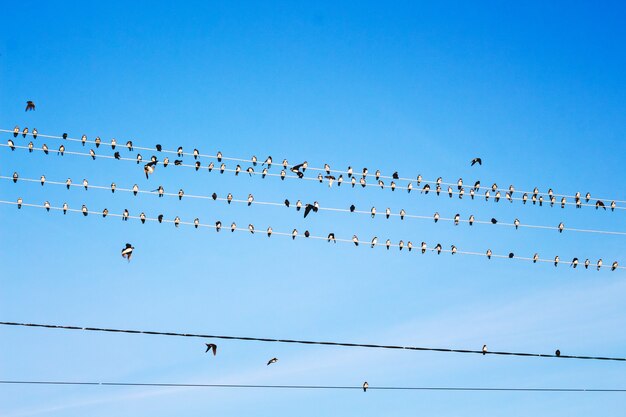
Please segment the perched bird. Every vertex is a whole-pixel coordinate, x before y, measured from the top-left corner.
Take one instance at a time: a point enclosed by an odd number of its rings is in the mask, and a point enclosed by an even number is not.
[[[396,185],[394,181],[391,181],[390,186],[390,187],[393,193],[394,190],[395,192]]]
[[[216,221],[215,226],[216,232],[219,232],[222,226],[222,225],[221,221]]]
[[[63,203],[63,214],[65,215],[67,212],[68,208],[69,208],[67,203]]]
[[[238,163],[235,169],[235,175],[238,176],[238,175],[241,171],[241,167]]]
[[[376,208],[374,207],[372,207],[370,212],[371,216],[371,218],[375,218],[376,212]]]
[[[304,235],[307,239],[308,238],[310,237],[310,234],[308,230],[305,230]]]
[[[20,196],[17,200],[17,208],[20,209],[21,209],[23,200]]]
[[[179,227],[180,221],[180,219],[177,215],[174,220],[174,223],[175,227]]]
[[[522,197],[523,204],[527,204],[526,203],[528,199],[528,193],[524,193]]]
[[[297,229],[293,229],[291,236],[292,236],[292,240],[295,240],[296,236],[297,238],[298,233]]]
[[[254,224],[249,224],[248,228],[251,234],[254,234],[255,233],[255,229],[253,225]]]
[[[519,219],[516,218],[514,222],[514,223],[516,230],[517,230],[520,224],[520,223]]]
[[[560,357],[561,353],[559,349],[558,348],[555,352],[555,356]]]
[[[85,216],[89,215],[88,214],[88,210],[86,206],[86,205],[83,204],[81,210],[82,214]]]
[[[434,222],[437,223],[440,217],[439,213],[437,211],[434,215]]]
[[[216,196],[218,195],[214,192],[211,196],[214,201],[216,200],[218,196]]]
[[[33,101],[29,100],[26,105],[25,111],[34,111],[36,106],[35,107],[35,103]]]
[[[611,270],[612,271],[613,271],[617,269],[618,267],[619,266],[617,261],[615,261],[612,263]]]
[[[413,187],[412,182],[409,182],[407,186],[407,192],[410,193],[412,191]]]
[[[164,189],[160,184],[157,190],[158,194],[159,199],[160,198],[162,198],[164,194]]]
[[[347,174],[349,178],[352,177],[353,173],[353,169],[350,165],[347,170]]]
[[[495,225],[496,223],[497,225],[497,219],[493,218],[491,219],[491,223]]]
[[[18,180],[19,176],[17,172],[15,172],[14,171],[13,176],[12,178],[14,183],[16,183]]]
[[[264,179],[268,173],[268,168],[264,168],[262,171],[262,179]]]
[[[147,180],[148,178],[149,180],[149,175],[154,173],[155,167],[156,167],[156,163],[152,162],[150,162],[144,165],[144,172]]]
[[[406,214],[405,210],[403,209],[401,209],[399,214],[400,214],[401,221],[402,219],[403,221]]]
[[[290,202],[287,198],[286,200],[285,198],[284,203],[286,207],[290,207]]]
[[[311,211],[316,212],[318,211],[318,207],[314,204],[318,204],[317,203],[316,201],[313,205],[307,203],[305,207],[304,214],[304,218],[308,217],[307,216]]]
[[[104,219],[108,214],[108,212],[109,212],[107,208],[106,208],[104,209],[103,210],[102,215]]]
[[[272,226],[268,227],[267,232],[267,236],[270,237],[271,237],[272,232],[273,234],[273,229],[270,227]]]
[[[125,208],[123,212],[122,219],[123,221],[127,221],[129,217],[129,211],[126,209]]]
[[[272,162],[272,157],[270,156],[268,156],[264,162],[263,161],[262,166],[267,165],[268,168],[271,168]],[[284,160],[284,164],[288,161]]]
[[[576,268],[579,262],[579,260],[576,256],[575,258],[573,258],[570,264],[570,267]]]
[[[132,152],[133,150],[133,142],[130,140],[128,140],[126,144],[127,149]]]
[[[328,180],[329,188],[332,187],[333,182],[335,181],[335,177],[331,175],[326,175],[324,178]]]
[[[438,243],[435,247],[434,251],[435,250],[436,250],[438,255],[441,253],[442,249],[442,245]]]
[[[451,245],[451,254],[453,255],[457,253],[457,249],[455,245]]]
[[[586,259],[584,263],[585,270],[586,268],[587,270],[590,264],[590,260],[588,259]]]
[[[97,149],[98,147],[99,149],[100,143],[101,145],[101,141],[100,137],[96,137],[95,142],[94,140]]]
[[[28,145],[28,149],[29,153],[32,153],[34,148],[34,145],[32,141],[30,141]]]
[[[250,206],[254,200],[254,198],[252,194],[249,194],[248,198],[247,199],[247,205]]]
[[[368,173],[368,170],[365,166],[362,171],[362,175],[364,179],[366,177]]]
[[[533,256],[533,263],[536,263],[538,261],[539,257],[538,253],[535,253]]]
[[[486,256],[489,258],[487,259],[491,259],[492,253],[491,249],[488,249],[486,253]]]
[[[352,240],[352,241],[355,245],[356,246],[360,245],[359,244],[359,241],[357,235],[353,235]]]
[[[227,203],[230,204],[231,204],[231,203],[233,199],[233,196],[230,192],[227,196]]]
[[[509,260],[510,259],[513,259],[514,257],[514,253],[510,252],[508,255]]]
[[[407,243],[407,247],[409,252],[412,251],[413,245],[411,241],[408,241]]]
[[[488,351],[487,349],[487,345],[485,345],[487,344],[483,345],[482,350],[482,354],[485,355]]]
[[[158,222],[161,223],[162,223],[164,216],[163,214],[159,214],[157,217]]]
[[[378,180],[378,185],[382,188],[380,189],[384,189],[384,182],[382,180]]]
[[[354,204],[352,205],[351,205],[349,209],[351,211],[349,212],[354,212],[356,208]]]
[[[249,175],[251,178],[253,173],[254,173],[254,169],[252,167],[248,167],[246,171]]]
[[[359,181],[361,186],[364,188],[366,187],[366,184],[365,177],[362,177]]]
[[[302,209],[302,204],[301,200],[298,200],[296,203],[296,210],[299,211],[300,211],[301,207]]]
[[[194,149],[193,151],[193,155],[194,159],[197,159],[199,155],[199,151],[198,149]]]
[[[474,166],[477,162],[480,165],[482,165],[482,159],[478,157],[473,159],[472,158],[471,165],[472,166]]]
[[[417,185],[419,186],[422,180],[422,176],[418,174],[417,179],[416,177]]]
[[[606,209],[605,205],[601,200],[597,200],[596,204],[595,205],[596,209],[598,209],[600,207],[604,209],[605,211]]]
[[[28,127],[26,127],[22,130],[22,134],[23,138],[26,138],[26,134],[27,135],[29,131]]]
[[[42,186],[44,185],[46,180],[45,175],[42,175],[40,178],[40,182]]]
[[[222,162],[222,152],[220,151],[218,151],[216,155],[216,158],[218,162]]]
[[[146,217],[145,213],[141,212],[143,213],[140,213],[140,220],[142,224],[145,224],[146,218]]]
[[[488,201],[490,197],[490,192],[488,189],[485,193],[485,200]]]
[[[317,177],[317,178],[320,184],[321,183],[323,182],[323,177],[321,173],[319,173]]]
[[[497,191],[495,195],[495,199],[494,197],[495,202],[499,202],[500,197],[501,195],[500,191]]]
[[[350,181],[351,183],[352,188],[354,188],[356,184],[356,178],[353,176]]]
[[[201,166],[201,162],[200,161],[196,161],[194,165],[195,165],[195,170],[197,171],[199,170]]]
[[[178,195],[179,201],[183,199],[182,198],[184,195],[184,191],[181,187],[181,189],[179,189]]]
[[[42,149],[44,153],[44,154],[48,155],[49,154],[49,150],[47,145],[45,144],[42,145]]]
[[[177,150],[177,155],[180,157],[184,156],[183,155],[183,147],[181,146],[179,146]]]
[[[327,175],[330,175],[330,171],[331,171],[329,164],[326,163],[324,166],[324,170],[325,170]]]
[[[493,192],[496,192],[498,189],[498,187],[496,183],[494,183],[491,188]]]
[[[404,244],[403,240],[400,240],[398,245],[400,252],[403,248],[404,246]]]
[[[211,161],[208,166],[208,171],[211,172],[214,168],[214,162]]]
[[[616,207],[616,205],[615,201],[612,201],[610,207],[611,207],[611,211],[614,211]]]
[[[421,252],[423,255],[426,251],[427,250],[427,246],[426,242],[422,242],[421,245]]]
[[[169,158],[167,157],[165,157],[163,161],[163,167],[166,168],[169,164]]]
[[[366,382],[368,381],[364,382],[362,388],[363,386],[363,391],[366,392],[369,386],[368,382]]]
[[[111,192],[114,193],[116,189],[116,185],[117,184],[113,183],[111,185]]]
[[[371,242],[371,248],[373,248],[377,245],[378,241],[378,238],[376,237],[374,237]]]
[[[20,132],[19,126],[15,126],[13,130],[13,137],[17,137],[19,134],[19,130]]]
[[[85,146],[85,144],[87,140],[87,136],[83,134],[81,138],[81,142],[82,146]]]
[[[588,203],[591,198],[591,195],[588,191],[585,196],[586,203],[587,201]]]
[[[563,233],[562,232],[564,229],[564,225],[562,221],[560,224],[559,222],[558,229],[559,233]]]
[[[84,190],[88,190],[88,180],[86,179],[84,179],[82,184],[84,185],[82,186],[86,189]]]
[[[181,160],[175,160],[174,163],[175,166],[181,166],[183,163],[183,161]]]
[[[391,209],[389,208],[387,208],[385,212],[386,217],[388,220],[391,214]]]
[[[328,234],[327,241],[330,242],[336,243],[336,241],[335,234],[331,232],[331,233]]]
[[[380,176],[381,176],[381,172],[380,170],[376,170],[375,175],[375,179],[378,180],[379,180]]]
[[[558,264],[560,261],[560,259],[558,255],[556,257],[555,255],[554,261],[554,265],[555,267],[559,265]]]
[[[281,170],[280,176],[281,180],[284,180],[286,176],[286,172],[283,168],[283,170]]]
[[[121,155],[119,151],[116,151],[114,154],[114,158],[117,160],[120,160],[121,159]]]
[[[92,149],[90,149],[89,153],[92,158],[92,160],[95,160],[96,159],[96,155],[94,150]]]
[[[116,140],[114,137],[111,141],[111,146],[113,150],[114,150],[117,144]]]
[[[442,177],[438,177],[436,181],[437,186],[438,185],[441,185],[442,181]]]
[[[134,248],[130,243],[126,243],[125,248],[122,249],[121,252],[122,257],[128,260],[129,263],[134,249]]]
[[[596,267],[597,265],[597,271],[600,271],[601,267],[602,267],[603,263],[602,259],[599,259],[597,262]]]
[[[283,159],[282,165],[284,169],[287,169],[288,165],[288,161],[287,159]]]
[[[15,145],[13,141],[14,140],[9,139],[7,142],[8,145],[13,152],[15,149]]]
[[[278,359],[274,357],[275,358],[270,359],[267,363],[268,367],[271,364],[273,364],[277,362],[278,360]]]
[[[45,210],[49,212],[51,207],[49,201],[45,201],[44,204],[44,208],[47,209]]]
[[[457,213],[454,217],[454,222],[455,226],[458,226],[460,219],[460,214]]]
[[[453,191],[451,185],[450,187],[449,185],[447,190],[450,198],[452,198]]]

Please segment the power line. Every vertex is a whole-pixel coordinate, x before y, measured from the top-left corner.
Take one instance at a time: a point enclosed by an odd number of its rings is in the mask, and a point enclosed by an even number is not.
[[[245,200],[232,198],[216,197],[205,195],[197,195],[184,193],[182,197],[177,193],[163,192],[161,193],[157,190],[149,191],[131,188],[125,188],[116,186],[113,191],[139,194],[160,195],[171,197],[211,200],[218,201],[252,205],[263,205],[279,207],[286,207],[285,203],[260,201],[255,200],[250,204],[246,198]],[[372,218],[376,215],[379,217],[394,217],[433,220],[433,216],[407,214],[404,211],[396,213],[392,212],[379,211],[373,216],[371,211],[355,210],[320,206],[317,210],[335,212],[352,213],[371,216]],[[88,184],[87,187],[82,183],[68,183],[65,181],[57,181],[46,179],[45,184],[64,186],[68,188],[74,187],[78,188],[90,188],[110,191],[113,187],[98,185]],[[550,230],[558,230],[558,226],[535,225],[522,223],[510,223],[498,221],[495,225],[519,228],[526,228]],[[626,232],[591,229],[581,229],[577,228],[563,227],[563,231],[616,235],[626,235]],[[460,223],[493,225],[493,221],[448,218],[437,216],[436,222],[456,222]],[[41,179],[20,177],[17,179],[13,177],[0,175],[0,179],[11,180],[15,182],[22,181],[34,183],[41,183]],[[289,208],[297,209],[297,206],[290,204]]]
[[[490,186],[486,194],[486,199],[493,198],[496,202],[501,197],[487,196],[490,190],[494,192],[504,192],[507,199],[511,202],[515,200],[525,202],[526,200],[522,197],[518,197],[508,196],[509,189],[499,188],[492,189]],[[381,186],[387,188],[403,190],[409,190],[413,189],[412,183],[413,179],[409,178],[397,178],[396,181],[409,181],[410,186],[404,186],[396,185],[394,181],[390,184]],[[220,157],[198,153],[198,157],[250,163],[253,164],[252,160],[237,158]],[[307,177],[299,177],[291,175],[280,175],[267,172],[264,176],[287,178],[296,178],[315,181],[324,182],[324,177],[319,178]],[[597,205],[579,202],[555,201],[548,201],[544,204],[559,204],[563,207],[567,205],[594,207]],[[451,186],[457,186],[458,183],[449,183],[438,180],[434,181],[427,181],[420,179],[416,184],[437,184]],[[133,149],[153,151],[171,154],[178,154],[176,151],[168,150],[157,151],[152,148],[139,147],[133,145]],[[598,200],[612,201],[612,209],[626,209],[626,207],[618,207],[614,203],[626,203],[624,200],[615,200],[603,198],[599,198]],[[120,157],[116,158],[106,155],[97,155],[98,157],[128,161],[136,161],[136,159]],[[460,199],[466,192],[441,190],[441,192],[448,193],[451,195],[457,195]],[[65,151],[63,152],[71,155],[88,156],[94,157],[92,155],[85,153]],[[571,198],[576,199],[576,196],[552,193],[553,197]],[[24,149],[28,149],[27,147],[15,145],[0,144],[0,146]],[[200,169],[194,165],[181,163],[177,165],[188,168]],[[310,167],[306,169],[313,171],[326,172],[326,170],[321,168]],[[528,195],[535,192],[528,191],[516,190],[515,193]],[[64,139],[60,136],[42,135],[38,133],[38,136],[59,139]],[[373,183],[364,183],[363,187],[369,186],[377,187],[381,184]],[[69,137],[63,140],[77,142],[82,142],[82,140]],[[343,175],[349,172],[343,171],[332,170],[329,172]],[[393,177],[379,175],[378,178],[392,179]],[[262,173],[254,171],[251,175],[262,175]],[[13,132],[1,128],[0,132]],[[234,172],[236,170],[226,169],[225,172]],[[438,196],[440,191],[430,190],[430,192],[436,192]],[[87,143],[97,143],[92,141],[84,141]],[[359,185],[358,181],[351,186]],[[36,147],[31,150],[41,150]],[[543,205],[542,197],[539,203]],[[121,149],[125,146],[118,145]],[[420,191],[416,187],[415,192]],[[282,165],[274,163],[272,165]],[[342,183],[337,182],[339,186]],[[102,146],[110,146],[106,144]]]
[[[252,337],[200,334],[190,333],[168,332],[122,329],[60,325],[25,323],[15,322],[0,322],[0,325],[11,326],[30,327],[69,330],[77,330],[91,332],[105,332],[124,333],[178,337],[246,341],[295,344],[318,345],[380,349],[423,351],[488,355],[531,357],[586,360],[621,361],[626,361],[626,358],[572,355],[531,353],[527,353],[503,351],[488,351],[464,349],[439,348],[392,345],[351,343],[341,342],[318,341],[287,339],[264,338]]]
[[[78,381],[4,380],[0,380],[0,384],[27,385],[49,385],[92,386],[122,386],[176,388],[231,388],[254,389],[287,389],[310,390],[363,390],[363,386],[356,386],[346,385],[342,386],[336,385],[276,385],[244,384],[218,384],[196,383],[148,383],[126,382],[92,382]],[[620,393],[626,392],[626,389],[580,388],[513,388],[483,387],[448,387],[426,386],[375,386],[369,385],[367,390],[391,391],[470,391],[493,392],[585,392]]]
[[[533,257],[525,257],[506,255],[502,255],[491,253],[482,253],[458,250],[453,244],[450,249],[444,249],[439,243],[436,247],[420,246],[413,246],[410,240],[405,245],[403,240],[396,244],[387,241],[383,243],[382,239],[374,243],[368,241],[360,240],[354,235],[353,239],[344,239],[335,237],[327,236],[305,235],[297,234],[287,232],[267,231],[260,229],[253,229],[237,227],[231,230],[232,231],[262,234],[275,235],[296,238],[300,238],[357,244],[364,246],[394,248],[401,250],[406,248],[409,253],[414,249],[423,254],[427,251],[435,251],[439,254],[444,253],[478,256],[492,258],[512,259],[516,260],[548,263],[552,263],[556,266],[560,263],[574,266],[574,261],[569,262],[565,261],[545,259],[539,258],[537,254]],[[177,226],[181,225],[217,229],[216,225],[202,223],[190,222],[181,220],[178,216],[173,220],[162,218],[155,218],[111,213],[107,212],[106,216],[117,217],[124,219],[135,219],[144,221],[175,224]],[[101,212],[60,207],[49,205],[42,205],[29,203],[0,200],[0,204],[4,204],[27,207],[40,208],[49,210],[88,214],[99,216]],[[601,258],[596,266],[588,265],[599,269],[603,268],[618,269],[626,269],[626,266],[619,266],[617,262],[613,265],[600,264]],[[219,228],[229,229],[228,225]]]

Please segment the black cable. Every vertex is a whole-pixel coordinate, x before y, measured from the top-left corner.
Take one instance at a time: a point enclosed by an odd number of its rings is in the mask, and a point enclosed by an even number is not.
[[[245,388],[268,389],[297,389],[352,390],[362,390],[363,386],[339,386],[317,385],[267,385],[245,384],[213,384],[191,383],[144,383],[122,382],[89,382],[67,381],[33,381],[11,380],[0,380],[0,384],[33,385],[53,385],[108,386],[130,386],[153,387],[178,387],[201,388]],[[409,391],[475,391],[516,392],[600,392],[625,393],[626,389],[605,389],[583,388],[507,388],[485,387],[418,387],[396,386],[370,386],[366,390],[381,390],[394,391],[398,390]]]
[[[575,359],[584,360],[626,361],[626,358],[614,357],[583,356],[573,355],[564,355],[499,351],[489,351],[461,349],[438,348],[394,345],[366,344],[339,342],[315,341],[250,337],[185,333],[135,330],[73,326],[42,324],[11,322],[0,322],[0,325],[11,326],[33,327],[57,329],[123,333],[170,336],[199,338],[265,342],[317,345],[387,349],[442,352],[453,353],[462,353],[486,355],[496,355],[549,358]]]

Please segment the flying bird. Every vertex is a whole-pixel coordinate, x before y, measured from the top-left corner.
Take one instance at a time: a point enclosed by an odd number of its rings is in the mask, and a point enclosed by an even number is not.
[[[129,263],[134,249],[134,248],[130,243],[126,243],[125,248],[122,249],[121,252],[122,257],[128,260]]]
[[[217,345],[212,343],[205,343],[206,345],[206,349],[205,353],[207,353],[212,350],[214,356],[216,355],[217,349]]]
[[[278,359],[274,357],[275,358],[270,359],[267,363],[268,366],[277,362],[278,360]]]
[[[482,159],[478,157],[473,159],[472,158],[471,165],[472,166],[474,166],[477,162],[480,165],[482,165]]]
[[[314,205],[307,203],[305,207],[304,214],[304,218],[306,218],[311,211],[316,212],[318,211],[318,207],[317,207]]]
[[[33,101],[29,100],[27,102],[25,110],[26,112],[30,111],[34,111],[36,106],[35,107],[35,103]]]

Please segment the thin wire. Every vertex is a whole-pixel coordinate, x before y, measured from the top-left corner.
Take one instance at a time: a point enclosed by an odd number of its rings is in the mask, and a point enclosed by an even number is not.
[[[564,231],[601,234],[614,235],[626,235],[626,232],[591,229],[581,229],[568,227],[563,229]],[[521,223],[516,226],[515,223],[498,222],[494,225],[501,226],[527,228],[550,230],[558,230],[558,227],[552,226],[525,224]],[[393,213],[378,212],[377,216],[402,217],[417,219],[433,220],[433,216],[417,215]],[[362,214],[371,216],[371,211],[355,210],[352,211],[348,209],[325,207],[319,207],[318,210],[337,212]],[[185,193],[182,197],[186,198],[221,201],[228,202],[228,198],[189,194]],[[159,195],[158,190],[154,191],[137,190],[122,188],[116,186],[115,191],[143,194]],[[4,176],[0,175],[0,179],[15,181],[21,181],[36,183],[40,183],[42,179],[20,177],[16,180],[10,176]],[[254,200],[252,204],[265,205],[279,207],[286,207],[285,203],[271,202],[267,202]],[[478,220],[471,220],[459,219],[458,223],[473,223],[489,225],[493,225],[492,221]],[[87,188],[111,191],[111,186],[105,186],[88,184]],[[46,179],[45,184],[68,186],[67,182],[57,181],[53,181]],[[450,222],[455,222],[454,218],[439,217],[437,221]],[[249,204],[247,200],[236,199],[232,198],[231,202],[242,204]],[[162,195],[170,197],[179,197],[178,193],[163,192]],[[69,187],[85,188],[82,183],[70,183]]]
[[[143,387],[206,388],[233,388],[256,389],[293,389],[316,390],[363,390],[363,386],[341,386],[319,385],[271,385],[249,384],[215,384],[193,383],[148,383],[126,382],[101,382],[69,381],[38,381],[16,380],[0,380],[0,384],[29,385],[60,385],[83,386],[130,386]],[[471,391],[494,392],[588,392],[621,393],[626,392],[626,389],[569,388],[508,388],[486,387],[442,387],[376,386],[368,385],[367,390],[396,391]]]
[[[42,137],[82,143],[81,139],[67,137],[65,140],[62,136],[46,135],[37,133]],[[222,156],[220,159],[239,162],[252,163],[252,159],[226,157]],[[398,181],[415,181],[411,178],[400,177],[396,179],[391,176],[380,175],[379,178],[386,179],[390,179]],[[137,146],[133,145],[133,149],[151,151],[156,151],[156,149]],[[325,168],[307,167],[308,170],[319,172],[326,172]],[[600,200],[613,201],[617,203],[626,203],[626,200],[616,200],[605,198],[595,198]],[[158,152],[174,155],[178,155],[178,151],[168,150],[162,150]],[[200,154],[199,152],[198,157],[203,157],[213,159],[218,159],[216,155]],[[554,197],[576,198],[573,195],[559,194],[554,193]],[[348,171],[336,170],[330,170],[331,173],[340,174],[348,174]],[[531,194],[534,192],[522,190],[515,190],[515,192],[522,194]],[[457,183],[450,183],[441,181],[440,185],[457,186]],[[434,184],[438,181],[425,180],[420,180],[425,184],[431,183]],[[13,133],[13,130],[0,129],[0,132],[9,133]],[[505,188],[496,188],[496,191],[508,192],[509,190]],[[511,200],[518,200],[523,201],[523,198],[511,197]],[[396,186],[395,188],[408,190],[408,187]],[[96,144],[95,141],[86,140],[85,143]],[[596,205],[581,203],[581,206],[594,206]],[[121,148],[127,148],[122,144],[116,144]],[[112,146],[109,144],[105,143],[101,143],[102,146]],[[378,184],[365,184],[368,186],[378,186]],[[272,165],[283,166],[279,163],[272,163]],[[193,165],[183,165],[180,166],[196,167]],[[268,172],[267,176],[279,176],[275,174],[271,175]],[[303,179],[318,180],[314,178],[303,178]],[[566,203],[565,204],[575,205],[576,203]],[[289,176],[292,178],[299,178],[294,176]],[[452,194],[459,194],[456,191]],[[357,176],[361,174],[357,173]]]
[[[0,204],[5,204],[28,207],[40,208],[58,211],[64,211],[76,213],[82,213],[82,209],[75,209],[51,206],[47,207],[43,205],[29,203],[0,200]],[[329,237],[309,235],[308,237],[299,234],[295,237],[292,233],[272,231],[272,235],[293,237],[291,239],[300,238],[323,240],[345,243],[356,243],[351,239],[344,239],[338,238],[330,239]],[[468,255],[486,257],[485,253],[447,249],[432,247],[426,247],[424,251],[435,251],[463,255]],[[389,247],[400,248],[400,244],[387,243],[383,243],[382,239],[376,243],[356,239],[358,244],[382,247]],[[555,260],[515,256],[511,259],[526,261],[549,263],[555,262]],[[190,222],[179,220],[178,225],[184,225],[202,227],[217,229],[216,225]],[[176,224],[176,220],[171,220],[146,217],[142,220],[153,222]],[[122,214],[108,213],[107,216],[141,220],[141,216],[134,216],[130,215],[126,216]],[[626,269],[626,266],[615,266],[604,264],[596,268]],[[491,254],[490,257],[506,259],[511,257],[507,255]],[[237,228],[232,231],[245,232],[250,233],[249,228]],[[86,210],[87,214],[100,215],[103,213]],[[268,233],[261,229],[255,229],[255,233],[263,234]],[[561,263],[567,265],[573,265],[573,262],[559,261]],[[417,252],[421,250],[421,245],[413,247]],[[227,225],[221,228],[230,229]]]
[[[289,339],[262,338],[256,337],[200,334],[190,333],[168,332],[108,328],[42,324],[13,322],[0,322],[0,325],[8,326],[31,327],[65,330],[75,330],[89,332],[125,333],[174,337],[213,339],[278,343],[318,345],[348,347],[353,348],[387,349],[396,350],[427,351],[449,353],[456,353],[486,355],[531,357],[565,359],[590,360],[615,361],[626,361],[626,358],[618,357],[587,356],[575,355],[564,355],[502,351],[488,351],[465,349],[439,348],[411,346],[354,343]]]

